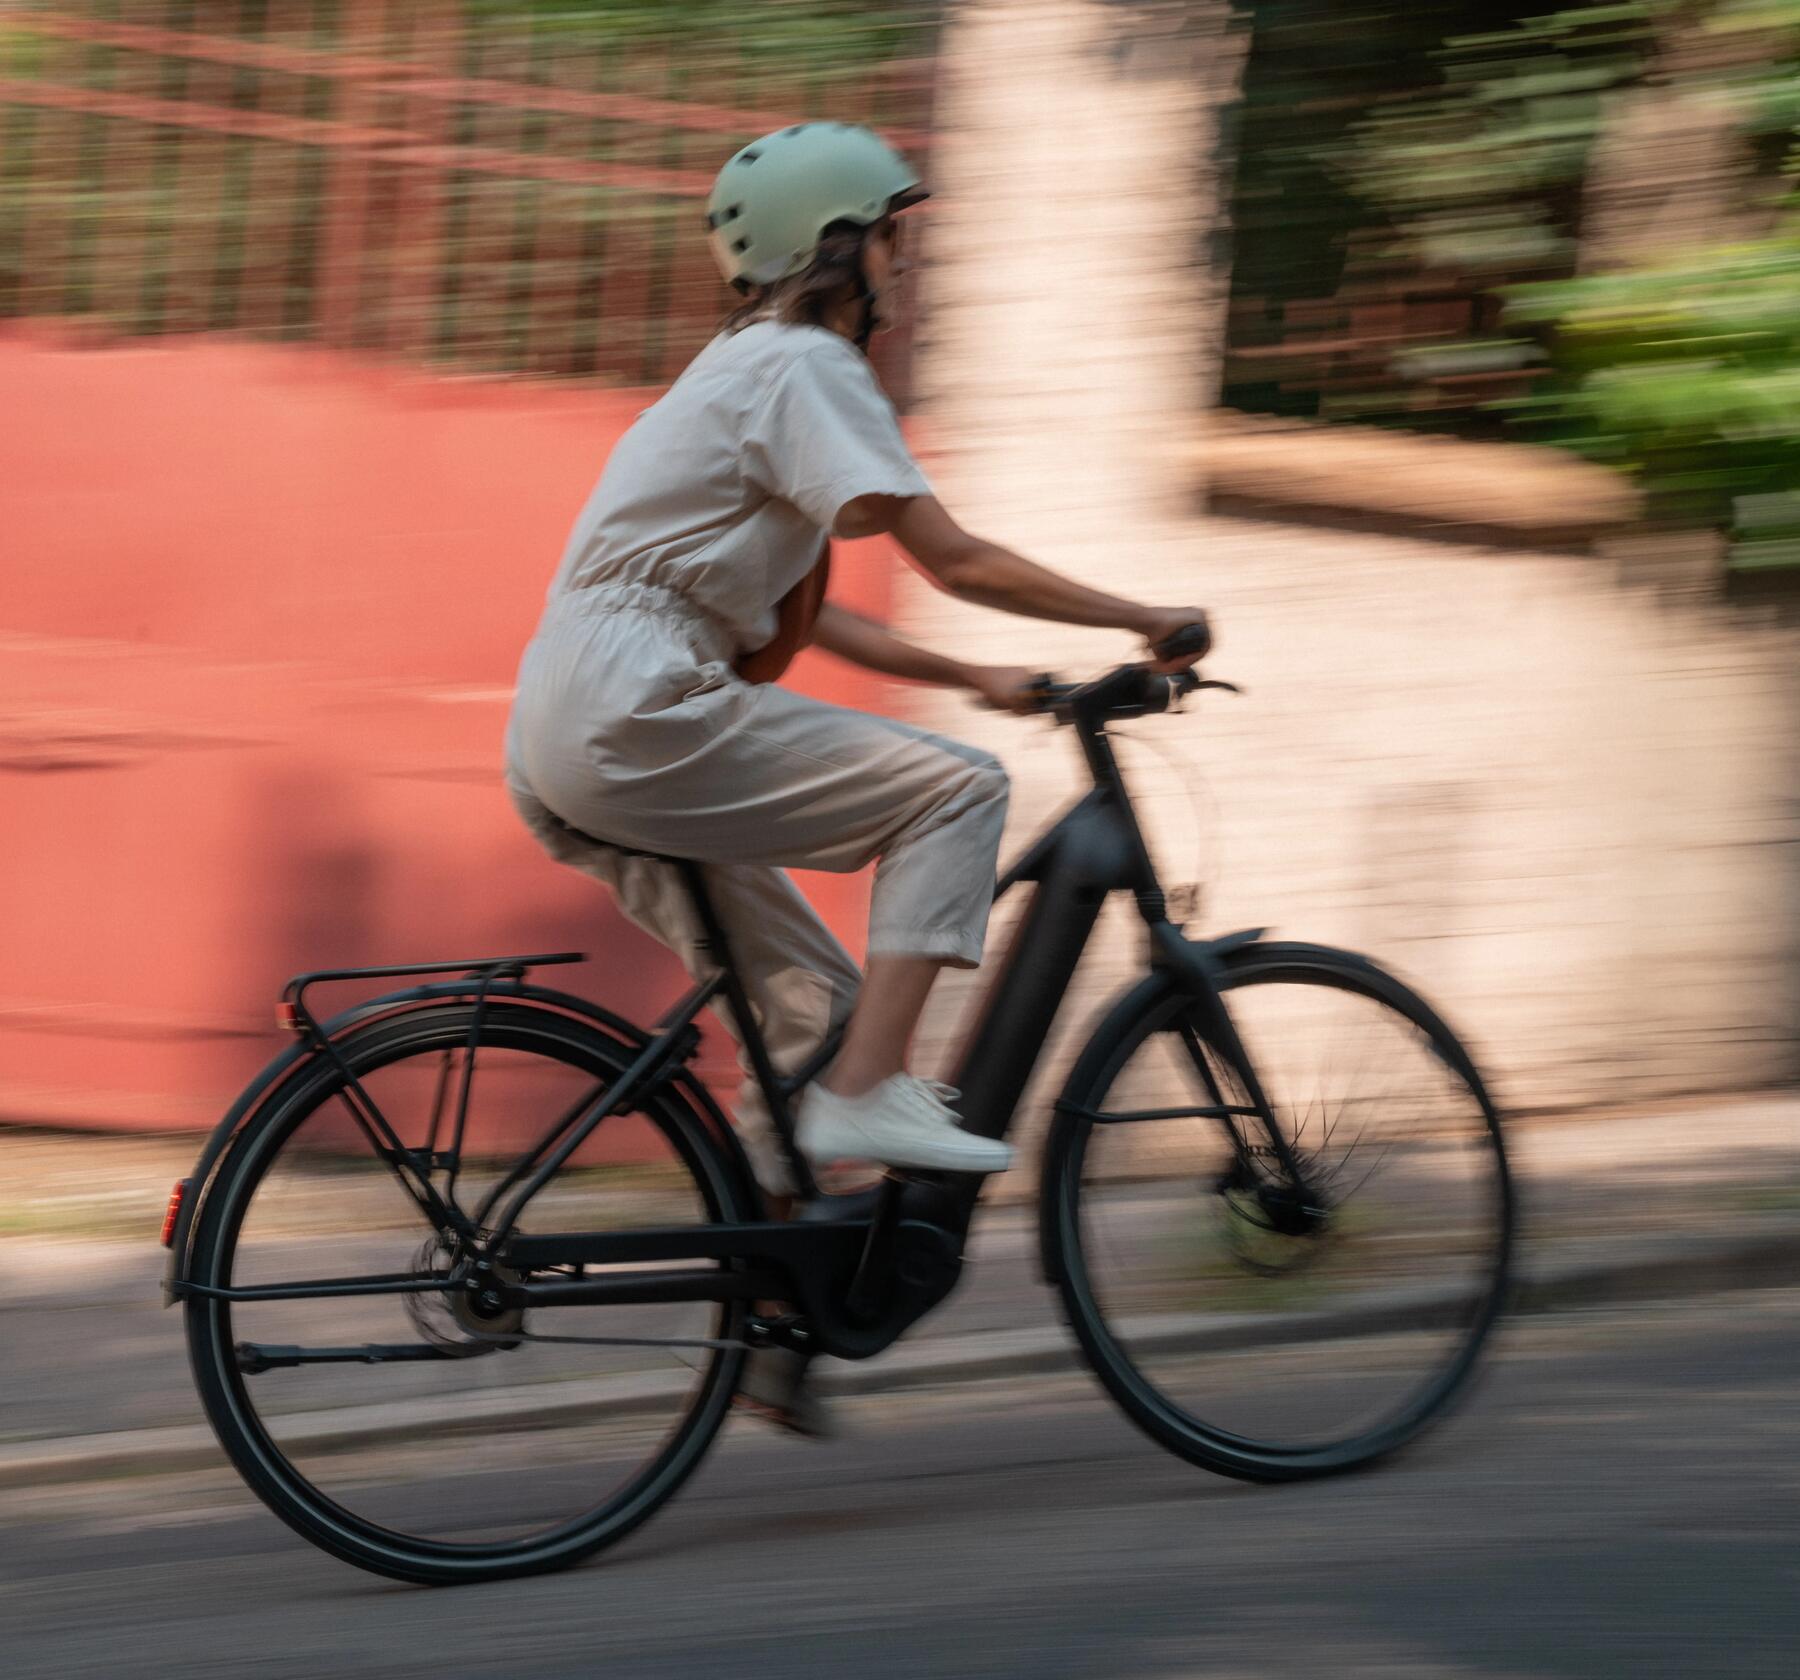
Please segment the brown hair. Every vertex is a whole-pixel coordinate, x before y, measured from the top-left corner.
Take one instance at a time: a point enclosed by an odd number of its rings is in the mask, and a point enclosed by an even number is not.
[[[791,324],[823,325],[826,312],[834,305],[854,296],[859,285],[859,268],[864,240],[881,226],[879,222],[868,227],[841,220],[826,226],[810,264],[798,273],[764,286],[752,287],[745,302],[725,317],[723,330],[731,334],[760,319]]]

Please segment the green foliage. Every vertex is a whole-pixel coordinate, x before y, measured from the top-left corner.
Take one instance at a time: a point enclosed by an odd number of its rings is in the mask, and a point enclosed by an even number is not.
[[[1484,0],[1412,0],[1246,0],[1253,27],[1240,132],[1226,400],[1242,407],[1482,434],[1499,426],[1493,398],[1510,399],[1537,384],[1535,345],[1505,336],[1499,298],[1514,285],[1571,275],[1583,241],[1592,153],[1622,102],[1650,78],[1685,83],[1728,112],[1744,141],[1746,202],[1763,186],[1775,197],[1800,112],[1800,0]]]
[[[1800,563],[1800,224],[1767,241],[1691,253],[1681,262],[1645,270],[1520,287],[1510,299],[1509,321],[1548,334],[1558,376],[1544,391],[1511,405],[1514,418],[1546,438],[1633,473],[1647,491],[1652,515],[1673,524],[1728,527],[1734,531],[1733,564],[1746,568]]]
[[[0,19],[0,73],[9,77],[30,78],[40,74],[44,59],[44,38],[28,30],[10,26]]]
[[[1434,91],[1381,104],[1359,124],[1342,172],[1353,193],[1393,219],[1404,245],[1420,261],[1517,272],[1554,255],[1571,260],[1589,154],[1617,95],[1652,71],[1663,74],[1671,37],[1690,36],[1702,47],[1738,36],[1748,50],[1747,61],[1683,74],[1704,79],[1711,93],[1729,102],[1740,130],[1751,139],[1790,134],[1800,118],[1800,0],[1620,0],[1610,4],[1579,4],[1518,21],[1507,29],[1450,38],[1438,56],[1443,81]]]
[[[1350,190],[1372,209],[1392,219],[1396,235],[1394,248],[1420,264],[1510,279],[1571,265],[1580,185],[1611,94],[1640,77],[1652,44],[1656,0],[1631,0],[1617,4],[1581,5],[1517,21],[1507,29],[1450,38],[1437,56],[1441,81],[1436,89],[1378,106],[1358,124],[1341,172]]]
[[[1254,411],[1308,415],[1330,412],[1361,414],[1388,401],[1402,384],[1385,365],[1388,346],[1380,332],[1373,343],[1358,319],[1358,304],[1381,294],[1385,273],[1371,288],[1369,269],[1415,272],[1419,264],[1409,253],[1388,258],[1393,226],[1389,214],[1351,190],[1346,171],[1359,125],[1369,112],[1414,102],[1438,81],[1437,59],[1445,42],[1533,8],[1532,0],[1238,0],[1250,26],[1240,102],[1230,114],[1227,142],[1236,159],[1229,210],[1231,298],[1225,380],[1226,403]],[[1321,353],[1308,347],[1323,340],[1338,347]]]

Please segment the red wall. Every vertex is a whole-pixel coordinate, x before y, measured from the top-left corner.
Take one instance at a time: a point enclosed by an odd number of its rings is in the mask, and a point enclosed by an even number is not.
[[[254,1069],[281,1047],[271,1017],[281,980],[302,968],[577,948],[596,959],[554,980],[633,1015],[651,1016],[680,984],[672,958],[619,921],[601,888],[546,858],[518,825],[498,779],[508,687],[572,520],[617,435],[654,394],[427,377],[308,350],[198,341],[86,351],[15,335],[0,341],[0,1015],[0,1121],[159,1128],[208,1126]],[[808,875],[806,887],[853,949],[861,949],[865,882]],[[870,681],[811,655],[796,669],[799,686],[852,704],[881,704]],[[833,590],[876,613],[885,606],[888,560],[853,551]]]

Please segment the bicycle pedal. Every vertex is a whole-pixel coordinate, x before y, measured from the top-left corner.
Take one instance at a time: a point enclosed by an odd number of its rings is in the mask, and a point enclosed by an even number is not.
[[[814,1341],[809,1322],[799,1314],[753,1315],[746,1320],[745,1340],[752,1349],[775,1347],[788,1348],[798,1352],[809,1353],[813,1350]]]

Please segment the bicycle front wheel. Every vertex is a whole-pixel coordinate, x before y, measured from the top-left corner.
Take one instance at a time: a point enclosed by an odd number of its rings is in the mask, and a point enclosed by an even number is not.
[[[1349,1470],[1396,1450],[1447,1409],[1467,1383],[1505,1296],[1514,1203],[1497,1114],[1472,1061],[1441,1020],[1413,993],[1361,957],[1309,945],[1273,944],[1244,948],[1225,961],[1221,984],[1231,1018],[1275,1116],[1285,1150],[1252,1115],[1196,1115],[1195,1109],[1250,1106],[1243,1080],[1199,1027],[1191,1004],[1172,980],[1152,977],[1107,1018],[1070,1075],[1047,1153],[1043,1194],[1045,1252],[1084,1355],[1113,1397],[1152,1438],[1194,1463],[1247,1480],[1291,1480]],[[1299,1165],[1305,1197],[1296,1199],[1283,1155]]]
[[[697,1464],[726,1414],[742,1362],[743,1305],[702,1302],[540,1308],[482,1319],[451,1281],[461,1259],[356,1114],[365,1102],[379,1111],[443,1198],[475,1220],[489,1193],[538,1140],[592,1105],[632,1059],[634,1048],[553,1010],[489,999],[471,1050],[472,1003],[448,1002],[380,1021],[341,1042],[355,1088],[328,1057],[302,1064],[251,1119],[224,1159],[198,1216],[189,1277],[212,1289],[281,1291],[305,1283],[305,1298],[189,1298],[186,1312],[192,1370],[221,1444],[254,1491],[301,1535],[350,1563],[400,1579],[431,1584],[491,1579],[562,1567],[621,1537],[670,1496]],[[610,1115],[525,1209],[522,1232],[594,1232],[754,1219],[755,1193],[736,1158],[677,1088],[665,1084],[635,1112]],[[359,1291],[331,1296],[311,1287],[334,1283]],[[359,1292],[388,1278],[392,1293]]]

